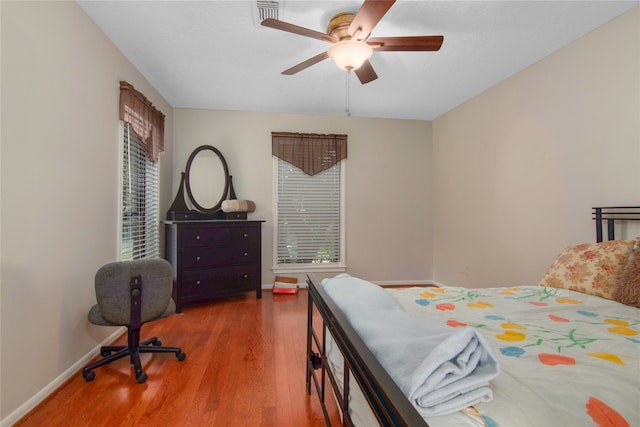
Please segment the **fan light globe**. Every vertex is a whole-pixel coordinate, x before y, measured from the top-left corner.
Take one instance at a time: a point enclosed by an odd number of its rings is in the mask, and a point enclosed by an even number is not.
[[[354,70],[360,67],[365,61],[371,57],[372,53],[372,48],[364,42],[347,40],[348,41],[340,41],[332,45],[328,50],[328,56],[332,58],[338,67],[345,70]]]

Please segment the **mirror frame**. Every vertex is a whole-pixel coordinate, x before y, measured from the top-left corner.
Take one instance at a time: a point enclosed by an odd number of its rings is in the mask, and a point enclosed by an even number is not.
[[[228,166],[224,157],[218,149],[209,145],[203,145],[196,148],[191,154],[188,159],[184,175],[185,188],[189,199],[195,208],[202,212],[211,213],[219,211],[222,203],[226,198],[229,191],[230,179]],[[198,154],[205,150],[213,151],[218,157],[223,167],[225,179],[222,195],[216,204],[211,208],[207,208],[200,205],[193,196],[190,184],[190,175],[192,163]]]

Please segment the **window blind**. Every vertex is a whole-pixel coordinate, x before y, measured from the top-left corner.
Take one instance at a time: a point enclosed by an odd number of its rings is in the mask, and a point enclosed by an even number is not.
[[[337,163],[328,169],[313,176],[307,175],[300,169],[278,158],[277,218],[278,224],[277,265],[303,264],[336,263],[341,262],[341,205],[341,162]]]
[[[121,255],[122,260],[146,258],[154,258],[159,256],[159,227],[158,162],[153,162],[148,159],[146,151],[137,134],[131,130],[131,126],[125,122],[123,132],[123,156],[121,238],[122,242]]]

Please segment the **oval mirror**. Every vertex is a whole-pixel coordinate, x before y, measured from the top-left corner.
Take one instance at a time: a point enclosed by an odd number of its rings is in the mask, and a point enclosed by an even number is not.
[[[224,157],[220,151],[212,146],[204,145],[195,149],[191,154],[187,162],[185,173],[185,187],[189,198],[195,207],[202,212],[215,212],[219,210],[222,203],[226,198],[229,186],[229,173],[227,164]]]

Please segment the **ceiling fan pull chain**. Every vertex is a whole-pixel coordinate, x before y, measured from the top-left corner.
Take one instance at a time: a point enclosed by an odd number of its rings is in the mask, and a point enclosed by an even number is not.
[[[351,70],[347,70],[346,77],[346,113],[349,118],[351,116],[350,107],[350,74]]]

